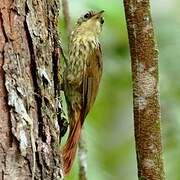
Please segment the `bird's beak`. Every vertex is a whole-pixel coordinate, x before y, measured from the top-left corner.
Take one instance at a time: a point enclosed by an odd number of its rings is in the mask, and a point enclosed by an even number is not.
[[[94,17],[99,18],[101,18],[104,12],[104,10],[97,12],[94,16]]]

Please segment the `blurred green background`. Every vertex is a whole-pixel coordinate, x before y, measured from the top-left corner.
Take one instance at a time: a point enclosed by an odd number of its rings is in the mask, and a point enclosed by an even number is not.
[[[70,11],[73,26],[79,16],[83,14],[88,10],[105,10],[105,22],[102,35],[100,39],[102,44],[104,65],[104,70],[99,93],[95,104],[91,112],[88,116],[85,123],[85,132],[88,149],[88,180],[137,180],[137,176],[136,159],[133,127],[132,98],[132,90],[131,73],[130,58],[125,18],[122,0],[113,0],[109,1],[99,0],[95,1],[81,0],[78,1],[72,0],[69,1]],[[180,180],[180,132],[180,104],[180,75],[179,71],[180,65],[180,13],[179,9],[180,5],[180,0],[175,0],[171,1],[167,0],[154,1],[151,2],[151,7],[155,31],[160,54],[159,68],[160,78],[161,111],[162,113],[162,129],[164,152],[164,157],[166,176],[167,180]],[[65,31],[62,15],[61,14],[60,29],[62,36],[63,45],[67,48],[67,35]],[[76,160],[71,174],[67,180],[78,180],[78,160]]]

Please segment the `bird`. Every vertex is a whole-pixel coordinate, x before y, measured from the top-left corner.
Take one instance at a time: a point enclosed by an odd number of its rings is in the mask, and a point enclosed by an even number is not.
[[[79,18],[74,29],[70,35],[68,59],[65,66],[63,74],[64,88],[64,92],[67,106],[69,125],[69,134],[66,142],[63,148],[63,152],[64,172],[65,176],[69,175],[75,158],[78,144],[80,137],[82,127],[85,119],[87,115],[91,109],[95,101],[97,95],[102,74],[103,66],[101,46],[99,41],[99,37],[102,31],[102,27],[104,22],[104,10],[100,11],[89,11]]]

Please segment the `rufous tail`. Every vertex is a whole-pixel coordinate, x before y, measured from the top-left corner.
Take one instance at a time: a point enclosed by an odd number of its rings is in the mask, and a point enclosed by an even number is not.
[[[81,130],[82,124],[82,120],[83,122],[82,118],[83,118],[81,113],[78,120],[75,120],[75,122],[73,126],[70,130],[68,138],[66,143],[63,149],[63,155],[64,167],[64,171],[66,177],[69,173],[73,164],[76,154],[76,152],[78,144],[80,137]]]

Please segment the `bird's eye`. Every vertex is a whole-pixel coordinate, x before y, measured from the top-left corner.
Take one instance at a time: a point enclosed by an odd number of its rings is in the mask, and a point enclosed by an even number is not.
[[[87,12],[84,16],[85,19],[88,19],[90,16],[89,12],[88,14]]]
[[[104,19],[105,18],[101,17],[100,22],[102,25],[104,23]]]

